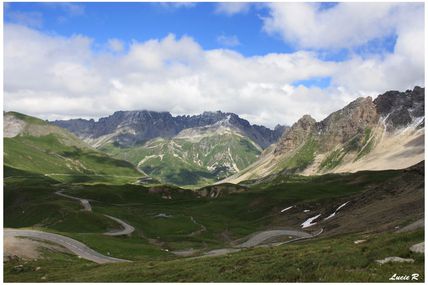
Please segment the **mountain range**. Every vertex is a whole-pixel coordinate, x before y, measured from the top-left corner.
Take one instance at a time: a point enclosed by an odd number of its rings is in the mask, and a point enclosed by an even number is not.
[[[111,159],[127,169],[131,176],[150,177],[163,183],[194,187],[223,182],[235,183],[267,177],[280,173],[311,175],[335,172],[352,172],[363,170],[403,169],[424,160],[424,88],[416,87],[405,92],[389,91],[373,99],[369,97],[357,99],[318,122],[309,115],[305,115],[290,127],[279,125],[272,130],[263,126],[253,125],[233,113],[211,112],[190,116],[173,116],[167,112],[139,111],[119,111],[98,121],[92,120],[76,119],[48,122],[14,112],[5,113],[5,164],[24,170],[36,169],[42,171],[47,166],[39,161],[46,159],[42,154],[53,154],[48,159],[60,159],[56,164],[61,166],[50,172],[90,174],[107,174],[89,161],[104,159]],[[38,160],[31,158],[39,152]],[[13,159],[17,157],[28,159]]]
[[[352,172],[363,170],[399,169],[408,167],[424,160],[424,88],[416,87],[405,92],[389,91],[380,95],[374,100],[370,97],[356,99],[342,109],[331,114],[319,123],[309,115],[305,115],[290,128],[286,130],[277,143],[266,149],[257,161],[242,171],[225,181],[235,183],[245,180],[261,178],[273,173],[300,173],[306,175],[322,174],[332,172]]]
[[[167,112],[139,111],[119,111],[108,117],[101,118],[97,121],[78,119],[51,122],[68,130],[90,145],[112,155],[116,158],[132,162],[141,171],[165,183],[170,183],[178,185],[204,185],[218,181],[238,172],[254,162],[265,148],[277,141],[287,127],[278,125],[274,130],[258,125],[252,125],[234,113],[212,112],[205,112],[201,115],[189,116],[173,116]]]

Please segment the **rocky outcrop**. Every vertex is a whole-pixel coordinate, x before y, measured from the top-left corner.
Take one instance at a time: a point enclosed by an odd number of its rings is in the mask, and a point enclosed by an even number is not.
[[[145,111],[119,111],[108,117],[101,118],[97,121],[92,120],[76,119],[61,121],[54,121],[53,123],[74,133],[82,139],[86,139],[95,140],[104,136],[111,135],[113,141],[116,145],[126,147],[141,144],[151,139],[159,137],[164,138],[172,138],[184,129],[207,126],[226,120],[250,139],[257,143],[260,147],[265,148],[278,140],[285,128],[282,126],[278,126],[273,130],[257,125],[252,125],[247,121],[233,113],[213,112],[204,112],[203,114],[191,116],[186,115],[173,117],[169,112],[157,112]]]
[[[308,139],[308,137],[316,133],[317,125],[316,121],[309,115],[305,115],[298,121],[286,132],[284,134],[279,141],[274,151],[274,155],[280,155],[290,151],[294,149],[300,145]]]
[[[329,116],[318,124],[318,131],[320,138],[320,151],[326,151],[335,147],[336,145],[345,143],[354,137],[358,135],[364,134],[366,129],[374,126],[378,123],[379,119],[376,109],[371,97],[364,98],[358,98],[342,109],[329,115]]]
[[[424,88],[415,87],[413,91],[409,90],[405,92],[389,91],[379,96],[373,101],[371,97],[360,97],[346,106],[342,109],[331,114],[321,122],[317,122],[308,115],[304,116],[285,133],[278,142],[274,154],[279,155],[291,151],[303,143],[310,137],[316,139],[318,146],[318,151],[322,153],[333,149],[338,145],[346,143],[353,139],[356,139],[355,144],[361,143],[366,132],[378,125],[380,119],[384,120],[388,132],[401,128],[410,124],[416,119],[424,116]]]
[[[416,86],[413,90],[408,90],[404,92],[394,91],[389,91],[377,97],[374,101],[378,114],[384,118],[385,118],[385,123],[388,131],[391,131],[397,128],[405,126],[411,123],[416,118],[424,117],[424,88]]]

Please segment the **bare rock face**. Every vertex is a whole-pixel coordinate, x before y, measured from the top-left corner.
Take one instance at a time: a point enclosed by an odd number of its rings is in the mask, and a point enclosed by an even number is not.
[[[54,121],[53,123],[72,132],[82,139],[96,139],[108,135],[113,135],[113,141],[117,146],[126,147],[143,143],[151,139],[159,137],[164,138],[172,138],[183,130],[198,127],[209,126],[227,120],[227,122],[239,130],[264,149],[279,139],[286,127],[278,126],[273,130],[257,125],[252,125],[247,121],[233,113],[213,112],[204,112],[203,114],[191,116],[186,115],[173,117],[169,112],[158,112],[142,110],[143,111],[119,111],[105,118],[101,118],[97,121],[92,120],[77,119],[58,121]]]
[[[379,120],[379,116],[377,112],[375,104],[373,102],[371,97],[364,98],[358,98],[342,109],[329,115],[328,117],[319,123],[320,143],[321,152],[334,148],[336,145],[344,143],[348,141],[359,134],[363,134],[366,128],[375,126]]]
[[[26,123],[15,116],[14,116],[10,114],[6,114],[4,115],[3,136],[7,138],[11,138],[19,135],[24,130]]]
[[[389,91],[377,97],[374,101],[378,114],[384,118],[385,118],[385,123],[387,127],[387,131],[392,131],[398,128],[403,127],[413,122],[415,118],[419,118],[424,116],[424,88],[416,86],[413,90],[408,90],[404,92],[394,91]]]
[[[294,149],[303,143],[312,135],[316,133],[317,125],[316,121],[309,115],[305,115],[300,119],[287,131],[284,134],[279,141],[274,151],[274,155],[279,155],[285,153]]]

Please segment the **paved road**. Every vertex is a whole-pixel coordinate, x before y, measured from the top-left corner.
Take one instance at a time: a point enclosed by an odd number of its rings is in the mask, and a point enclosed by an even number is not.
[[[114,236],[127,235],[131,234],[135,229],[134,227],[119,219],[118,218],[107,215],[103,215],[115,221],[120,224],[123,228],[124,229],[116,231],[104,233],[104,235]]]
[[[250,238],[245,242],[236,246],[237,247],[245,248],[248,247],[253,247],[258,245],[269,239],[276,237],[285,236],[291,236],[299,238],[310,238],[314,236],[306,232],[293,230],[267,230],[269,231],[264,231],[259,233],[255,235]]]
[[[113,236],[128,235],[132,233],[135,229],[134,227],[128,224],[122,220],[118,218],[107,215],[103,215],[115,221],[121,225],[123,229],[115,231],[104,233],[106,235]],[[92,208],[89,202],[89,200],[71,196],[63,193],[62,190],[54,193],[60,196],[75,200],[80,202],[82,205],[85,211],[92,211]]]
[[[9,229],[4,229],[4,236],[24,237],[38,239],[47,241],[55,243],[61,245],[80,257],[100,264],[108,263],[127,262],[131,261],[122,259],[106,256],[93,250],[84,244],[71,238],[52,233],[45,232],[33,230]]]
[[[207,257],[211,257],[224,255],[240,251],[245,248],[254,247],[269,247],[282,245],[288,243],[294,242],[300,240],[311,238],[318,236],[324,231],[321,228],[320,231],[314,234],[310,234],[306,232],[293,230],[269,230],[258,233],[249,238],[247,241],[232,248],[225,248],[217,249],[206,252],[199,256],[192,257],[189,259],[197,259]],[[287,241],[262,244],[267,240],[274,237],[285,236],[292,236],[296,238]],[[171,252],[179,256],[187,256],[195,254],[197,251],[192,250],[185,251],[187,250],[174,252]]]
[[[84,208],[85,211],[92,211],[92,208],[88,200],[75,197],[62,193],[62,191],[58,191],[54,193],[56,194],[70,199],[76,200],[80,202]]]

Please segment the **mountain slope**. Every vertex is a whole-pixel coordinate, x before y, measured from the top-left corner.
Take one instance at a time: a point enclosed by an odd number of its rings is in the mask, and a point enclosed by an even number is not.
[[[242,170],[256,160],[263,149],[243,134],[240,130],[233,126],[228,118],[224,120],[208,126],[185,129],[174,137],[169,139],[159,138],[153,139],[141,146],[121,148],[111,144],[105,146],[100,149],[118,158],[127,160],[131,162],[147,174],[164,182],[179,185],[206,185],[215,182]]]
[[[242,170],[255,161],[263,149],[267,147],[277,140],[286,128],[279,125],[273,130],[257,125],[252,125],[247,121],[232,113],[214,112],[205,112],[201,115],[173,117],[170,113],[165,112],[135,111],[119,111],[106,118],[102,118],[97,121],[80,119],[64,121],[55,121],[54,124],[66,128],[91,145],[120,159],[130,161],[143,172],[165,183],[170,183],[182,186],[195,185],[205,185],[215,182]]]
[[[45,175],[53,177],[58,180],[77,180],[81,181],[94,180],[130,180],[134,181],[142,175],[137,171],[133,165],[128,162],[114,159],[92,148],[67,131],[63,129],[36,118],[13,112],[8,112],[4,114],[4,163],[5,169],[12,168]]]
[[[333,113],[321,122],[317,122],[308,115],[304,116],[289,129],[283,135],[277,143],[264,151],[260,158],[253,164],[239,173],[230,177],[224,181],[236,183],[244,180],[255,179],[274,173],[282,172],[291,173],[301,173],[307,175],[319,174],[331,172],[352,172],[363,170],[401,169],[416,164],[424,159],[424,88],[416,87],[405,92],[390,91],[378,96],[374,101],[371,97],[357,99],[342,109]]]
[[[138,111],[118,111],[112,115],[104,118],[100,118],[99,121],[78,119],[66,120],[59,120],[52,123],[68,130],[95,147],[101,147],[106,144],[113,143],[118,146],[125,147],[140,145],[154,138],[172,138],[180,132],[185,129],[200,127],[211,125],[228,119],[232,125],[263,148],[265,148],[276,141],[282,134],[284,130],[284,126],[277,126],[274,131],[262,126],[252,125],[247,121],[232,113],[214,112],[205,112],[201,115],[189,116],[178,116],[174,117],[168,112]]]

